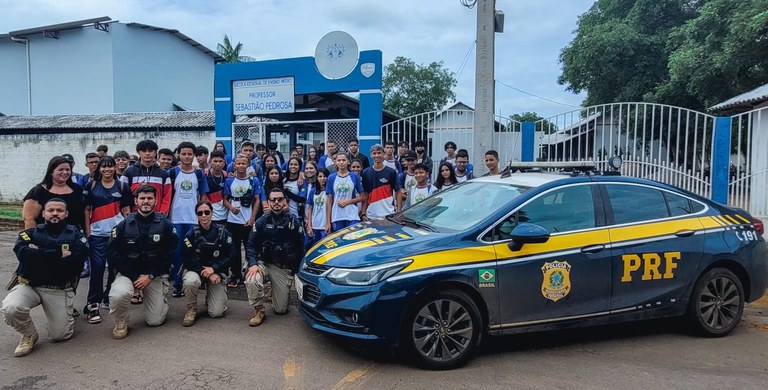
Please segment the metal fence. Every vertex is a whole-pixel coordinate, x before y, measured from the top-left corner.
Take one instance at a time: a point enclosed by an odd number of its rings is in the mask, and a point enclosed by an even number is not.
[[[764,216],[768,215],[768,108],[762,108],[731,117],[731,149],[729,169],[728,194],[728,204],[749,210],[752,214]]]
[[[466,149],[472,162],[472,156],[476,156],[473,149],[474,141],[474,111],[467,109],[452,109],[450,110],[436,111],[415,115],[386,124],[382,128],[382,140],[398,143],[404,141],[412,147],[413,143],[419,140],[425,141],[427,145],[427,152],[433,161],[434,169],[433,175],[437,171],[441,158],[445,156],[444,147],[445,143],[449,141],[456,143],[459,149]],[[501,116],[496,116],[492,144],[492,148],[498,152],[501,161],[519,161],[521,153],[521,123]],[[481,173],[484,168],[475,166],[476,174]]]
[[[623,158],[622,174],[665,182],[691,191],[707,197],[711,195],[710,165],[712,160],[712,147],[715,116],[678,107],[648,103],[613,103],[585,108],[538,121],[535,126],[539,132],[539,160],[544,161],[595,161],[600,169],[607,169],[607,160],[613,155]]]

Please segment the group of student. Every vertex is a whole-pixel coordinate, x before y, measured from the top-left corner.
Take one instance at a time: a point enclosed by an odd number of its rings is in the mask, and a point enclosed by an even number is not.
[[[50,187],[44,183],[30,191],[25,200],[25,224],[32,226],[40,222],[39,208],[49,196],[66,196],[70,213],[69,222],[81,228],[88,238],[90,249],[87,273],[92,273],[88,302],[89,322],[98,323],[98,305],[108,306],[109,281],[105,291],[102,280],[107,264],[107,248],[112,230],[133,207],[133,192],[146,183],[157,190],[156,212],[166,214],[181,239],[198,224],[194,206],[202,199],[212,203],[212,222],[225,226],[233,239],[234,251],[230,261],[228,287],[233,288],[243,284],[243,249],[257,217],[269,210],[268,194],[275,188],[282,190],[289,203],[289,213],[299,218],[305,226],[305,248],[309,248],[328,234],[367,219],[378,218],[410,206],[433,194],[473,178],[473,171],[467,151],[450,142],[445,143],[446,156],[440,160],[436,176],[432,177],[432,160],[425,151],[427,143],[417,140],[412,151],[406,142],[395,143],[373,144],[368,157],[359,151],[359,140],[352,138],[346,141],[346,152],[341,152],[334,140],[328,140],[321,150],[310,146],[306,152],[301,144],[294,147],[286,160],[273,142],[267,145],[244,141],[235,155],[229,156],[223,143],[217,142],[213,149],[182,141],[175,150],[160,149],[152,139],[137,142],[135,157],[121,150],[110,157],[106,145],[86,155],[87,175],[72,174],[74,160],[71,155],[56,156],[50,163],[46,177],[54,181]],[[176,252],[171,275],[174,297],[182,297],[181,248]],[[489,150],[484,157],[490,175],[498,172],[498,153]],[[57,180],[70,187],[65,195],[55,191]],[[71,177],[55,174],[68,163]],[[131,303],[141,303],[141,294],[137,291]]]

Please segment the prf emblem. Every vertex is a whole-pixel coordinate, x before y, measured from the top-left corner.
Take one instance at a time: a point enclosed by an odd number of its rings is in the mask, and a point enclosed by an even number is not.
[[[545,298],[555,302],[567,296],[571,290],[570,275],[571,265],[567,262],[554,261],[556,262],[545,262],[541,269],[543,273],[543,278],[541,290],[542,294]]]
[[[674,279],[674,270],[678,268],[677,261],[681,260],[681,252],[666,252],[661,254],[656,253],[628,254],[622,255],[623,271],[621,282],[632,282],[634,273],[642,270],[641,280],[646,281],[664,279]]]
[[[61,246],[61,250],[64,251],[69,251],[70,249],[69,244],[62,244]]]
[[[159,242],[160,240],[160,235],[158,234],[153,235],[153,238],[152,238],[154,242]]]

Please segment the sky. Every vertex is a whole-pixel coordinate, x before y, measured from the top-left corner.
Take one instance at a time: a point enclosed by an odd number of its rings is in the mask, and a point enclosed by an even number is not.
[[[234,42],[243,43],[242,53],[260,60],[312,56],[317,43],[326,33],[336,30],[346,31],[354,37],[360,50],[382,50],[384,66],[399,56],[410,58],[422,65],[442,61],[445,68],[455,73],[458,83],[454,90],[457,100],[474,107],[474,78],[476,9],[468,9],[455,0],[180,0],[0,0],[0,34],[23,29],[104,16],[126,23],[135,22],[177,30],[215,51],[225,33]],[[528,111],[547,117],[576,110],[585,96],[566,91],[566,86],[556,83],[562,69],[558,61],[560,51],[573,39],[579,15],[587,11],[595,0],[496,0],[496,9],[505,12],[505,31],[496,35],[495,79],[496,83],[496,113],[505,116]]]

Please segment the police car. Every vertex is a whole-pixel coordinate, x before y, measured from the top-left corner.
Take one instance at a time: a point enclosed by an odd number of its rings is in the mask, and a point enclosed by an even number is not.
[[[374,341],[400,347],[427,369],[455,368],[469,360],[483,337],[662,317],[684,316],[696,332],[708,336],[724,336],[738,326],[745,302],[755,301],[765,293],[768,276],[768,250],[763,237],[763,224],[743,210],[725,206],[672,186],[646,180],[592,172],[594,167],[584,163],[569,175],[537,172],[506,173],[492,177],[478,178],[432,196],[406,210],[383,219],[364,222],[332,234],[309,250],[295,279],[303,318],[315,329],[355,339]]]

